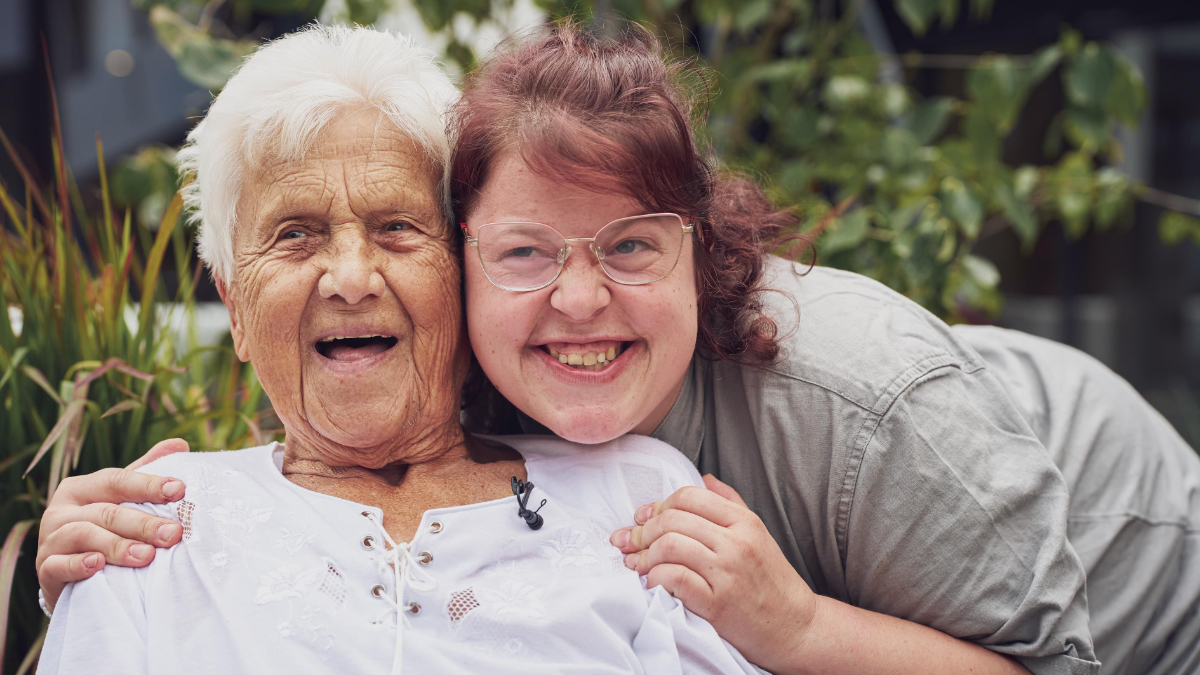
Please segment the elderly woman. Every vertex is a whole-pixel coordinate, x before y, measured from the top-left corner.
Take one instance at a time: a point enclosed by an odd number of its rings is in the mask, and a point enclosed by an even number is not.
[[[584,451],[560,439],[513,439],[510,446],[472,440],[459,425],[459,400],[470,357],[463,329],[457,246],[440,187],[450,150],[440,116],[455,90],[426,54],[402,38],[363,29],[316,28],[262,48],[234,77],[190,136],[183,165],[197,176],[187,195],[201,217],[201,248],[229,311],[237,355],[252,362],[286,430],[286,443],[234,452],[165,458],[148,468],[186,480],[186,500],[143,509],[181,524],[183,542],[141,569],[109,567],[65,590],[53,616],[39,673],[494,673],[606,673],[759,672],[661,588],[648,592],[606,539],[644,499],[662,499],[678,487],[700,484],[700,476],[678,452],[654,440],[632,438]]]
[[[692,140],[687,99],[651,38],[636,30],[616,41],[596,39],[566,24],[505,48],[470,78],[454,115],[453,207],[463,235],[469,341],[483,370],[505,399],[482,397],[470,409],[471,416],[517,432],[549,431],[576,442],[603,443],[631,431],[668,441],[708,473],[709,492],[688,485],[665,500],[651,500],[612,538],[651,587],[663,586],[708,621],[749,659],[773,672],[892,673],[978,672],[1099,673],[1190,673],[1200,670],[1200,462],[1182,440],[1127,384],[1089,358],[1065,347],[996,329],[947,326],[908,300],[858,275],[819,268],[806,272],[768,254],[777,236],[796,221],[772,208],[754,185],[719,175]],[[87,551],[103,551],[115,565],[144,565],[154,551],[137,549],[136,540],[167,547],[176,541],[175,524],[100,505],[108,500],[178,500],[179,481],[114,471],[60,488],[43,521],[39,574],[52,599],[61,581],[94,574]]]

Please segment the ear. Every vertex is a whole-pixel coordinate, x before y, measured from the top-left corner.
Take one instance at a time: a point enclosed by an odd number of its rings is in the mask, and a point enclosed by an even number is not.
[[[229,287],[222,278],[214,274],[214,281],[223,304],[226,306],[230,319],[230,329],[236,354],[243,363],[250,360],[243,327],[240,317],[240,307],[237,289]]]

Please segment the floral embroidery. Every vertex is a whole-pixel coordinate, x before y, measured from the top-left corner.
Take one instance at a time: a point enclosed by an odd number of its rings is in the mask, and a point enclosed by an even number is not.
[[[241,529],[246,534],[253,532],[257,524],[265,522],[273,515],[274,509],[269,507],[257,507],[257,500],[252,504],[247,504],[246,500],[240,499],[227,500],[221,506],[209,509],[210,515],[217,521],[227,525]]]
[[[301,598],[316,587],[319,570],[312,569],[304,570],[294,565],[287,564],[282,566],[276,570],[260,577],[260,586],[256,592],[255,603],[259,605],[281,600]]]
[[[548,559],[555,568],[576,567],[586,567],[594,565],[600,562],[601,558],[600,552],[594,542],[585,534],[569,527],[564,527],[559,529],[556,537],[541,545],[540,550],[542,556]]]

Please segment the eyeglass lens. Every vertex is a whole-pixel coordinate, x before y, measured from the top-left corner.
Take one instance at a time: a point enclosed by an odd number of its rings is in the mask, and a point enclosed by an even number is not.
[[[567,258],[571,244],[580,245],[585,242],[569,242],[556,230],[541,223],[492,223],[481,227],[477,235],[479,255],[485,271],[494,284],[510,290],[531,290],[545,286],[555,279]],[[683,221],[676,214],[655,214],[621,219],[610,223],[597,232],[592,250],[608,275],[615,281],[626,284],[642,284],[660,280],[669,274],[677,262],[683,241]]]

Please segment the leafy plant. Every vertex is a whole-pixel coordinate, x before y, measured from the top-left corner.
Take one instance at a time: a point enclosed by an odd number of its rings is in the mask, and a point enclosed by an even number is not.
[[[37,604],[37,580],[32,564],[36,541],[26,541],[61,480],[70,474],[127,464],[160,439],[185,436],[196,449],[233,448],[265,442],[269,436],[259,429],[266,399],[251,369],[240,364],[227,346],[183,351],[196,341],[170,331],[171,312],[180,312],[191,333],[195,332],[191,244],[181,226],[179,197],[168,203],[155,231],[137,225],[128,210],[120,220],[114,216],[100,142],[98,206],[91,209],[60,158],[61,139],[53,139],[54,184],[39,187],[1,130],[0,142],[25,182],[18,192],[0,184],[0,436],[7,452],[0,462],[0,528],[9,533],[0,551],[0,627],[6,638],[0,658],[4,672],[29,672],[44,637],[46,624]],[[163,268],[172,258],[179,277],[178,289],[169,295]]]

